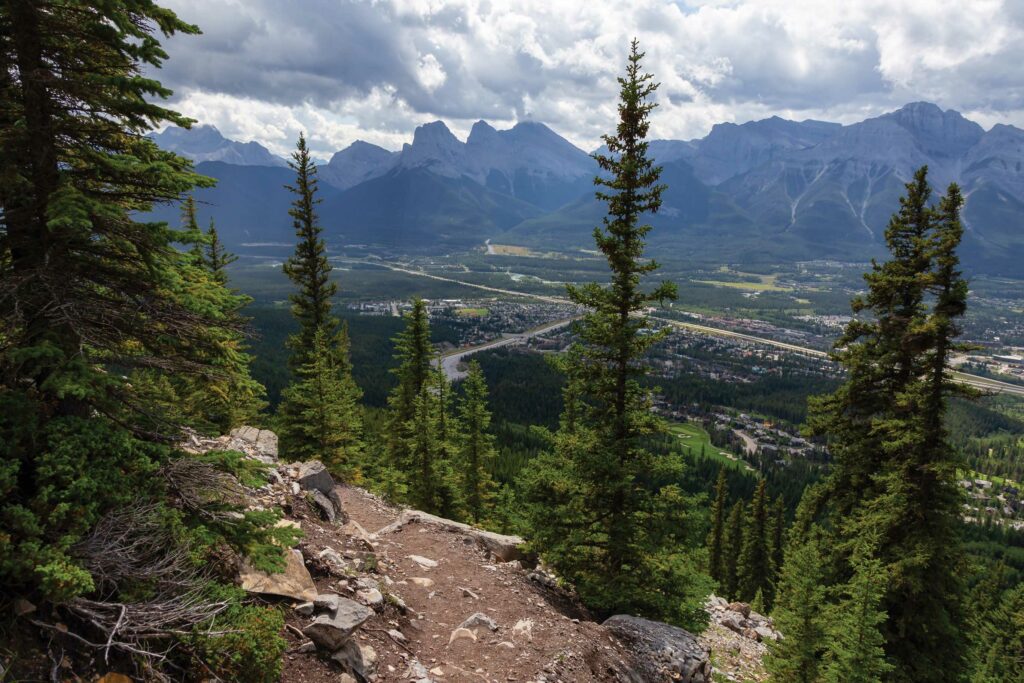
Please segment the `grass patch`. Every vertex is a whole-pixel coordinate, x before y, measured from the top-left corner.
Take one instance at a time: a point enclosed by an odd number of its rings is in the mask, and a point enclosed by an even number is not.
[[[489,309],[484,307],[467,307],[467,308],[456,309],[456,315],[463,317],[476,318],[483,317],[489,314]]]
[[[686,451],[689,456],[696,458],[703,456],[709,459],[714,460],[728,467],[741,471],[748,469],[748,465],[739,457],[725,451],[712,444],[708,433],[700,425],[690,422],[683,423],[671,422],[668,426],[668,432],[677,439],[679,445]]]

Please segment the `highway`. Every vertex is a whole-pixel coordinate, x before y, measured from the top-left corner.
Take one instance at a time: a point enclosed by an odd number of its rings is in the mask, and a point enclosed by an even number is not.
[[[523,342],[528,339],[565,326],[571,323],[573,319],[565,319],[543,325],[523,333],[504,334],[502,338],[476,346],[456,350],[444,355],[440,360],[441,366],[449,381],[454,382],[461,380],[467,375],[466,371],[459,369],[459,365],[465,358],[479,352],[499,348],[513,344]]]
[[[737,339],[765,346],[769,346],[812,357],[829,358],[827,352],[780,341],[689,322],[678,321],[658,316],[648,315],[650,319],[701,334]],[[533,299],[548,303],[572,304],[567,298],[536,294],[482,285],[436,275],[405,267],[393,265],[380,260],[353,260],[354,262],[376,264],[394,271],[451,283],[490,292]],[[985,391],[1024,396],[1024,386],[1009,383],[956,371],[952,374],[958,382]],[[483,350],[506,345],[516,341],[523,335],[510,335],[506,338],[479,346],[453,352],[461,358]],[[539,328],[539,331],[523,333],[534,337],[547,329]],[[559,325],[564,325],[571,321],[561,321]],[[452,368],[459,363],[455,360]]]

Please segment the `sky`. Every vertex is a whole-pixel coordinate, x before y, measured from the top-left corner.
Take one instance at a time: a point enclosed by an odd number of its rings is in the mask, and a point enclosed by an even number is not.
[[[798,120],[810,118],[852,123],[922,99],[956,110],[987,128],[996,123],[1024,125],[1024,0],[396,0],[164,0],[183,20],[199,25],[203,36],[176,35],[164,42],[170,57],[158,77],[174,91],[173,107],[239,141],[256,140],[282,156],[291,149],[300,131],[305,131],[315,154],[326,158],[358,138],[393,150],[410,141],[416,126],[441,118],[463,140],[475,120],[484,119],[503,129],[525,119],[543,122],[581,148],[591,151],[615,124],[617,85],[631,38],[636,37],[647,54],[644,64],[660,83],[650,133],[655,138],[690,139],[704,136],[716,122],[745,122],[775,115]]]

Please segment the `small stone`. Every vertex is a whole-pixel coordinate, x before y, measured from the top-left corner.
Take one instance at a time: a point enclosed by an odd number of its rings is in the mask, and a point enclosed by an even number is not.
[[[525,620],[519,620],[513,628],[513,636],[521,636],[526,638],[530,642],[532,642],[532,630],[533,624],[532,620],[527,619]]]
[[[382,606],[384,602],[383,594],[376,588],[370,588],[368,589],[363,589],[356,592],[356,599],[363,604],[375,609],[376,609]]]
[[[438,566],[438,562],[434,560],[422,556],[416,555],[409,555],[408,558],[423,568],[428,568],[426,569],[435,568]]]
[[[511,642],[507,641],[503,641],[498,643],[497,642],[497,647],[500,647],[508,649],[515,649],[515,644]]]
[[[477,639],[476,634],[471,630],[467,628],[460,627],[453,630],[449,639],[449,645],[459,640],[467,639],[475,643]]]
[[[301,616],[311,616],[314,612],[314,606],[313,602],[304,602],[297,605],[293,608],[295,612]]]
[[[430,670],[430,674],[438,676],[442,676],[444,675],[444,671],[442,667],[438,666]]]
[[[479,600],[479,596],[468,588],[462,587],[462,593],[463,597],[470,598],[474,600]]]
[[[32,602],[24,598],[18,598],[13,603],[12,608],[15,616],[20,617],[35,612],[37,608]]]
[[[400,643],[404,644],[408,642],[407,637],[400,631],[396,629],[391,629],[386,633],[395,640]]]
[[[316,644],[311,641],[306,641],[297,648],[297,652],[302,653],[310,653],[316,651]]]
[[[429,588],[433,586],[434,582],[432,579],[424,577],[413,577],[408,580],[415,585],[424,588]]]
[[[498,625],[492,618],[482,613],[478,612],[468,617],[460,624],[460,628],[468,629],[479,626],[485,627],[492,631],[498,630]]]

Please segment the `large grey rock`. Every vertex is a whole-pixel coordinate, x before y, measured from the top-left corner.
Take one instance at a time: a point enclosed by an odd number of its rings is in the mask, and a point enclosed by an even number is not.
[[[338,514],[333,502],[324,494],[320,490],[314,489],[307,494],[310,495],[314,506],[324,520],[332,523],[336,522],[338,518]]]
[[[602,625],[625,645],[630,654],[631,675],[637,680],[647,683],[662,683],[666,681],[677,681],[681,683],[710,683],[712,672],[709,651],[700,645],[696,637],[681,628],[628,615],[616,615],[606,620]]]
[[[500,561],[507,562],[524,559],[524,554],[520,548],[525,542],[521,537],[517,536],[499,534],[479,529],[469,525],[433,515],[417,510],[404,510],[396,521],[375,533],[372,537],[378,537],[399,530],[404,526],[411,523],[420,523],[431,524],[451,532],[460,533],[476,541],[478,545],[487,550]]]
[[[319,461],[312,461],[299,463],[298,468],[298,475],[296,479],[302,489],[310,491],[318,491],[325,496],[329,496],[332,492],[335,486],[334,480],[324,465]]]
[[[337,651],[332,654],[331,659],[338,663],[345,671],[352,674],[357,680],[363,683],[373,680],[377,665],[377,655],[374,649],[368,645],[360,645],[353,640],[348,640]]]
[[[327,650],[334,651],[342,647],[349,639],[354,631],[373,615],[373,611],[355,601],[333,594],[321,594],[314,602],[314,607],[318,613],[312,623],[303,628],[303,634]]]

